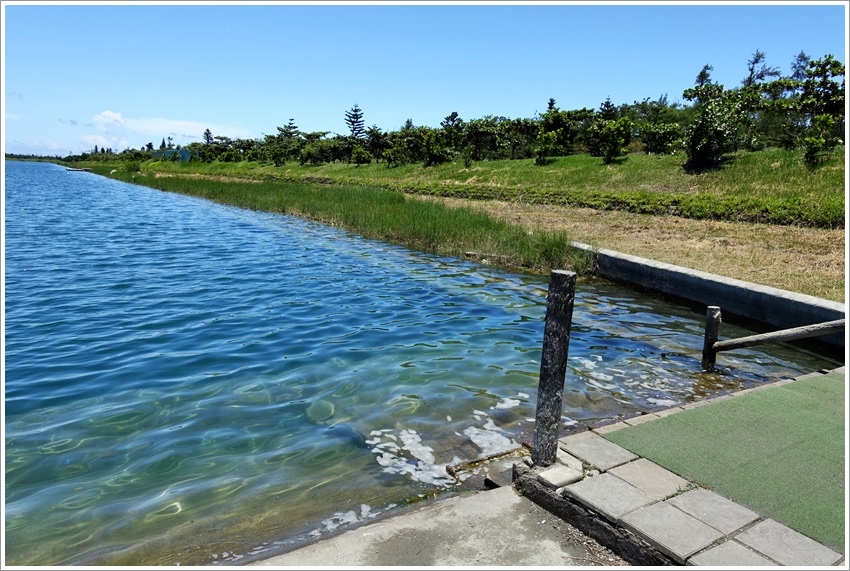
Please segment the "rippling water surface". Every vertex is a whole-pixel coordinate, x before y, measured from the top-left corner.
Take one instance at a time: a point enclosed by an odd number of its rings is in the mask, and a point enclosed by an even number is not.
[[[245,211],[39,163],[7,162],[5,206],[5,485],[6,562],[13,565],[95,564],[100,565],[229,563],[256,556],[456,486],[444,467],[517,446],[532,430],[545,306],[546,278],[504,273],[461,261],[426,256],[290,217]],[[564,425],[662,407],[836,364],[805,352],[771,348],[722,354],[719,374],[699,374],[703,315],[605,282],[581,282],[576,300],[564,410]],[[724,324],[724,335],[749,333]]]

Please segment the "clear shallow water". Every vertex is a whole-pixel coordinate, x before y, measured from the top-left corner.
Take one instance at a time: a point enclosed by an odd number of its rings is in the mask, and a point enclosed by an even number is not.
[[[48,164],[7,162],[5,200],[5,541],[7,564],[184,565],[236,562],[454,487],[444,467],[517,446],[532,430],[545,306],[546,279],[500,272],[461,261],[426,256],[290,217],[244,211],[110,180]],[[699,373],[704,315],[604,282],[580,282],[575,308],[564,410],[564,425],[658,408],[838,364],[801,351],[770,347],[722,354],[718,374]],[[749,333],[724,323],[724,337]]]

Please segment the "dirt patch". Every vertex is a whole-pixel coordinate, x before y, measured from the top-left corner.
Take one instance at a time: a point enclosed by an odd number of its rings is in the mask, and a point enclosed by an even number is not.
[[[845,303],[845,229],[824,229],[706,220],[694,220],[673,216],[651,215],[549,205],[416,196],[421,199],[438,200],[451,207],[469,207],[487,212],[491,216],[533,230],[565,231],[573,240],[602,249],[607,249],[729,277]]]

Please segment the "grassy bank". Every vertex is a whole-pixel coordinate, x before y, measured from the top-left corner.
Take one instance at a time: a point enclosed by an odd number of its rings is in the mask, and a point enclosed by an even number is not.
[[[651,214],[670,214],[693,219],[742,221],[827,228],[844,228],[845,177],[842,147],[831,161],[816,168],[805,166],[801,152],[777,149],[737,153],[721,169],[694,174],[682,169],[683,156],[632,154],[613,165],[602,165],[600,158],[582,155],[555,158],[546,166],[536,166],[532,160],[481,161],[466,167],[459,161],[426,168],[417,164],[388,169],[383,163],[357,166],[341,163],[307,166],[290,163],[280,167],[255,163],[146,163],[142,168],[176,174],[196,173],[204,175],[306,182],[363,185],[403,192],[445,197],[575,206]]]
[[[439,203],[416,200],[405,195],[374,187],[348,185],[330,186],[296,182],[224,180],[153,174],[135,175],[122,170],[97,166],[92,170],[108,175],[113,169],[112,177],[167,191],[199,197],[238,207],[262,211],[292,214],[345,228],[367,237],[403,245],[419,251],[449,256],[472,256],[494,262],[501,267],[533,273],[547,273],[552,269],[572,269],[583,274],[590,270],[590,255],[572,247],[567,233],[556,231],[529,232],[520,226],[497,220],[480,211],[468,207],[451,208]]]
[[[563,157],[542,168],[529,161],[501,161],[474,163],[469,169],[458,163],[427,168],[415,164],[388,170],[384,164],[357,166],[338,163],[307,168],[293,164],[277,167],[254,163],[188,163],[148,162],[137,165],[142,173],[130,172],[122,162],[75,164],[109,176],[244,207],[295,214],[341,226],[364,235],[439,254],[458,256],[473,251],[489,263],[513,270],[543,273],[558,267],[584,271],[589,261],[567,246],[571,240],[725,276],[842,302],[845,298],[844,165],[839,158],[810,171],[796,152],[764,151],[760,153],[741,153],[723,169],[696,175],[683,172],[681,158],[632,155],[623,163],[605,168],[595,158],[583,156]],[[686,217],[674,188],[686,188],[693,201],[710,209],[705,217]],[[555,191],[559,184],[579,190],[594,207],[564,204],[566,194]],[[762,218],[723,207],[736,199],[743,203],[748,191]],[[777,224],[776,219],[803,219],[799,225]],[[643,184],[642,192],[629,190]]]

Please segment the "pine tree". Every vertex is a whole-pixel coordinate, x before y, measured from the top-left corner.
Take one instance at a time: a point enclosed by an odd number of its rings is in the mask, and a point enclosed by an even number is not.
[[[615,120],[619,117],[619,113],[616,107],[611,101],[610,96],[600,105],[599,114],[601,119],[606,120]]]
[[[355,103],[352,109],[345,113],[345,121],[350,130],[351,137],[355,139],[361,139],[365,138],[366,133],[364,120],[362,111],[359,107],[357,103]]]

